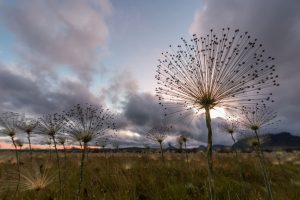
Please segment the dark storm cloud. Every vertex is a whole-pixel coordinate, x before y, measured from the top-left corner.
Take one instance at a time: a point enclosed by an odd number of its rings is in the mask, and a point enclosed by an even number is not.
[[[276,58],[276,63],[281,86],[274,90],[274,94],[276,101],[273,107],[278,113],[280,119],[282,119],[280,130],[290,131],[294,134],[299,134],[300,125],[296,122],[300,120],[300,103],[299,99],[300,95],[297,88],[300,84],[300,70],[299,66],[300,60],[299,54],[300,50],[300,1],[290,0],[285,1],[279,0],[267,0],[263,1],[259,0],[248,1],[230,0],[208,0],[203,2],[202,8],[196,13],[194,21],[190,29],[190,33],[197,33],[201,34],[206,33],[212,28],[216,30],[220,29],[224,27],[238,28],[242,31],[248,31],[252,36],[257,38],[264,46],[267,53]]]
[[[26,77],[8,70],[1,66],[0,71],[0,89],[1,97],[0,99],[1,111],[9,111],[28,112],[32,114],[43,114],[51,112],[59,112],[72,106],[78,103],[85,103],[85,102],[98,105],[102,103],[99,99],[90,92],[86,86],[77,81],[65,80],[59,84],[59,89],[52,91],[47,88],[44,88],[39,85],[39,82],[28,77]]]
[[[140,126],[145,126],[152,127],[156,124],[158,124],[161,120],[162,114],[163,116],[161,107],[157,102],[155,97],[150,94],[146,93],[141,93],[143,94],[135,94],[130,96],[124,110],[124,116],[133,124]]]

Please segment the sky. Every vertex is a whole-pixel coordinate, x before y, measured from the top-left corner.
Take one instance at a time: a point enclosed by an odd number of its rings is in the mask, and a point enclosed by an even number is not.
[[[242,0],[130,0],[25,0],[0,0],[0,112],[13,111],[30,115],[40,116],[46,113],[57,112],[68,109],[74,104],[87,102],[96,105],[102,105],[110,108],[113,112],[118,113],[119,133],[118,140],[121,144],[142,146],[149,141],[142,136],[161,120],[160,109],[155,93],[156,81],[154,77],[161,53],[168,49],[170,44],[175,45],[180,44],[182,37],[189,39],[194,34],[206,34],[210,29],[219,30],[224,27],[238,28],[243,31],[247,31],[264,45],[268,53],[274,57],[280,79],[280,86],[274,90],[275,103],[273,107],[278,114],[279,124],[274,132],[287,131],[300,136],[300,105],[298,89],[300,82],[299,54],[300,50],[300,2],[296,0],[254,0],[250,1]],[[176,135],[185,134],[190,138],[189,145],[194,146],[205,144],[207,135],[203,116],[198,116],[191,120],[176,122],[174,131],[165,144],[175,141]],[[219,130],[217,124],[220,119],[216,118],[213,123],[214,130],[213,143],[218,144],[231,144],[231,138]]]

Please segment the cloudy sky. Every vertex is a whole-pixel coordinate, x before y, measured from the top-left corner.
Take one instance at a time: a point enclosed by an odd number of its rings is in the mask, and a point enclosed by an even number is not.
[[[15,111],[32,115],[40,115],[51,112],[65,110],[77,103],[88,102],[95,105],[105,105],[120,116],[118,120],[120,131],[120,140],[127,144],[137,144],[146,143],[145,139],[141,136],[155,124],[159,123],[161,111],[155,96],[155,72],[161,52],[167,50],[170,44],[179,45],[181,37],[190,38],[192,34],[205,34],[212,28],[216,30],[226,27],[238,28],[243,31],[247,31],[262,42],[269,54],[276,58],[276,64],[280,78],[280,86],[273,91],[276,101],[274,108],[278,113],[278,117],[281,121],[276,131],[288,131],[296,135],[300,135],[300,96],[298,87],[300,86],[300,11],[300,1],[296,0],[206,0],[153,0],[149,1],[143,0],[39,0],[0,0],[0,112]],[[206,141],[206,129],[203,117],[199,116],[185,122],[176,123],[175,134],[183,133],[189,136],[191,145],[197,145]],[[214,143],[230,144],[230,138],[219,131],[215,123]],[[168,139],[173,142],[174,137]]]

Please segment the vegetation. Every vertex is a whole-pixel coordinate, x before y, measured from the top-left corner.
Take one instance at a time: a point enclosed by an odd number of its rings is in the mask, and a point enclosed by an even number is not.
[[[167,134],[170,130],[170,127],[163,126],[159,126],[154,128],[153,128],[148,132],[146,136],[148,139],[158,143],[160,147],[161,157],[162,160],[164,160],[163,145],[164,140],[167,138]]]
[[[91,153],[86,161],[88,164],[85,168],[85,178],[82,183],[83,195],[84,199],[121,199],[125,200],[140,199],[158,200],[156,199],[176,200],[209,199],[205,153],[201,152],[189,154],[189,164],[185,163],[182,154],[165,152],[165,162],[161,162],[159,153],[149,153],[144,154],[130,153],[115,153],[112,151],[106,156],[102,153]],[[246,195],[243,194],[242,187],[239,183],[239,167],[232,163],[236,162],[234,153],[218,153],[214,152],[214,157],[216,180],[216,193],[219,199],[233,200],[244,199],[268,199],[268,194],[264,188],[264,184],[257,158],[255,153],[244,154],[240,154],[241,161],[241,165],[244,170],[243,175],[245,179],[245,188]],[[33,168],[33,172],[26,169],[30,162],[29,152],[23,152],[23,169],[19,199],[34,199],[36,195],[40,199],[58,199],[59,195],[59,182],[55,172],[57,170],[55,160],[50,161],[47,152],[34,152],[34,162],[39,164],[37,166],[44,164],[43,168],[48,169],[44,174],[42,168]],[[300,152],[290,153],[281,152],[280,154],[276,153],[265,153],[266,159],[271,175],[274,194],[274,199],[278,200],[287,199],[297,199],[300,195]],[[76,198],[77,184],[80,176],[77,170],[80,164],[80,154],[68,151],[67,162],[64,166],[66,172],[63,178],[65,183],[64,192],[64,200],[72,200]],[[12,160],[13,152],[2,152],[0,168],[1,190],[0,198],[4,200],[12,199],[15,185],[8,187],[11,183],[7,181],[7,172],[16,168]],[[23,175],[33,177],[34,181],[42,178],[43,182],[39,186],[36,181],[28,185],[28,182],[23,182]],[[63,158],[63,150],[58,155]]]
[[[107,110],[102,108],[98,108],[91,105],[82,106],[78,104],[71,109],[65,114],[67,123],[66,128],[66,132],[69,136],[71,138],[84,147],[81,150],[80,173],[80,179],[78,183],[77,195],[77,199],[79,200],[81,196],[81,187],[84,177],[84,167],[85,159],[88,147],[88,144],[92,142],[101,136],[106,135],[108,130],[114,130],[113,115]]]

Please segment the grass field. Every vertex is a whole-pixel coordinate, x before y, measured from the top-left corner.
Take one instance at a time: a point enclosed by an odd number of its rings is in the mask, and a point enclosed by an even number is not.
[[[146,152],[144,153],[89,153],[85,165],[84,173],[85,177],[83,185],[82,199],[93,199],[98,200],[102,199],[131,200],[175,200],[208,199],[209,195],[207,181],[207,169],[205,153],[201,152],[189,154],[189,161],[185,162],[185,155],[178,153],[166,153],[164,162],[160,159],[160,153]],[[263,178],[259,163],[254,153],[244,154],[239,155],[241,164],[239,164],[232,153],[215,153],[214,157],[215,181],[218,199],[266,199],[266,193],[264,185]],[[267,165],[270,171],[274,195],[275,199],[282,200],[295,200],[300,199],[300,152],[294,152],[292,153],[266,153],[267,161]],[[49,169],[48,177],[53,178],[46,187],[38,191],[33,191],[20,187],[20,191],[18,195],[18,199],[58,199],[59,193],[59,185],[57,179],[57,172],[55,156],[53,153],[51,161],[48,152],[35,152],[33,160],[31,163],[28,151],[21,154],[21,173],[34,175],[41,169]],[[79,177],[80,153],[67,153],[67,160],[64,159],[64,155],[61,151],[60,158],[62,171],[63,185],[63,193],[64,199],[75,199]],[[1,195],[0,193],[1,200],[9,200],[13,199],[17,176],[16,160],[14,158],[14,152],[2,152],[0,157]],[[22,178],[21,186],[25,184]],[[242,172],[242,179],[240,175],[240,168]]]

